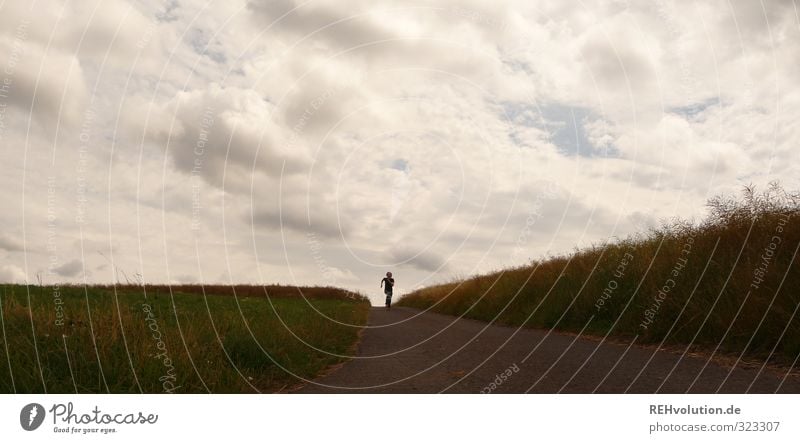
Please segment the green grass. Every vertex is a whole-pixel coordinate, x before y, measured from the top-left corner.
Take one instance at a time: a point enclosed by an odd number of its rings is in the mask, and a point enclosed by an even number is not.
[[[710,216],[699,225],[678,220],[666,223],[660,228],[631,238],[577,251],[572,254],[532,262],[528,265],[418,290],[403,297],[397,304],[504,324],[578,332],[585,328],[585,333],[637,338],[637,342],[691,345],[747,358],[794,364],[800,353],[800,265],[796,256],[800,242],[800,198],[773,184],[766,192],[758,193],[747,187],[742,198],[716,198],[709,201]],[[670,286],[663,297],[658,291],[666,285]]]
[[[303,378],[312,378],[331,365],[341,362],[354,346],[360,329],[366,322],[369,304],[364,297],[334,288],[298,288],[282,286],[205,286],[146,286],[146,293],[142,286],[71,286],[67,287],[0,285],[3,329],[0,333],[0,393],[140,393],[206,393],[274,392],[296,385]]]

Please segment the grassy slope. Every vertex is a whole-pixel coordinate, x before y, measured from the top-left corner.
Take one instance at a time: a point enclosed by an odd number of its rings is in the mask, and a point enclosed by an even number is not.
[[[601,335],[638,336],[638,342],[700,345],[728,353],[792,364],[800,352],[800,292],[800,265],[796,259],[800,238],[800,199],[774,186],[760,195],[748,189],[741,200],[718,198],[710,200],[711,216],[698,226],[677,221],[641,236],[491,274],[422,289],[403,297],[398,304],[510,325],[577,331]]]
[[[360,326],[365,324],[369,306],[365,298],[332,288],[302,288],[307,300],[298,295],[298,287],[268,287],[269,299],[261,287],[205,287],[206,297],[199,286],[173,286],[171,295],[168,287],[147,286],[147,299],[141,287],[66,287],[62,288],[12,285],[1,285],[3,330],[0,339],[0,392],[49,393],[103,393],[157,393],[177,387],[173,392],[272,392],[299,382],[288,371],[309,379],[325,368],[343,359],[308,347],[312,346],[334,354],[347,354],[357,339]],[[322,319],[315,309],[340,322],[357,326],[346,326]],[[63,323],[59,319],[59,312],[64,312]]]

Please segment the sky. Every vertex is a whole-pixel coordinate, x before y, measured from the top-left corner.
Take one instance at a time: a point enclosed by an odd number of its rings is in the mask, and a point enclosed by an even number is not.
[[[632,235],[674,217],[700,221],[708,198],[779,180],[787,189],[800,190],[800,17],[796,1],[519,1],[247,0],[205,1],[168,0],[35,0],[0,3],[0,226],[0,282],[88,283],[119,282],[331,285],[359,291],[380,302],[380,277],[392,270],[400,294],[432,284],[488,272]]]

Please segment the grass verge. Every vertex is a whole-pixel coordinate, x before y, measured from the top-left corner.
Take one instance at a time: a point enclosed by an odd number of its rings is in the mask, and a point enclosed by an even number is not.
[[[0,285],[2,329],[0,333],[0,393],[163,393],[221,393],[274,392],[315,376],[327,367],[342,361],[357,339],[359,330],[366,322],[370,304],[363,296],[332,288],[302,288],[283,286],[88,286],[44,286]]]

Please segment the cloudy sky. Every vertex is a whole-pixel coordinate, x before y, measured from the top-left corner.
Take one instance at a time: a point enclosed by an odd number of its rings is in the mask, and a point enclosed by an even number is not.
[[[101,282],[141,278],[149,282],[272,283],[335,285],[360,290],[378,301],[380,276],[394,270],[400,293],[428,284],[510,266],[639,231],[667,217],[702,218],[707,197],[778,179],[788,188],[800,189],[800,18],[795,1],[501,1],[249,0],[203,1],[175,0],[39,0],[0,3],[0,198],[0,281]]]

